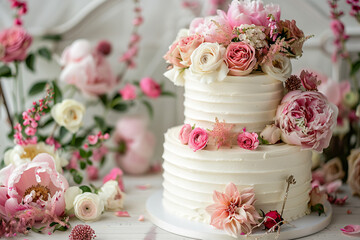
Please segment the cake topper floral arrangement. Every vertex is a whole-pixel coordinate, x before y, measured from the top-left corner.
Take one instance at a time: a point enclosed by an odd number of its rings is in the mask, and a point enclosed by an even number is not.
[[[210,83],[224,80],[227,75],[234,76],[242,76],[247,75],[256,70],[260,70],[276,79],[284,82],[291,74],[292,67],[290,59],[300,57],[302,53],[302,47],[305,40],[309,38],[297,26],[295,20],[280,20],[281,11],[279,6],[275,4],[264,5],[261,1],[241,0],[233,0],[227,12],[218,9],[217,15],[203,18],[195,18],[191,23],[189,29],[182,29],[164,57],[169,65],[169,70],[163,74],[177,85],[184,86],[184,75],[186,74],[195,78],[204,83]]]

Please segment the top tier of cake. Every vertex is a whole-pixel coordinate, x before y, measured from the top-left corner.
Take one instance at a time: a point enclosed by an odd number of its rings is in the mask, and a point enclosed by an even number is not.
[[[229,124],[235,124],[234,131],[241,131],[245,126],[248,132],[261,132],[267,124],[272,124],[275,116],[276,110],[283,96],[283,86],[282,82],[277,80],[266,74],[258,72],[245,76],[227,76],[222,82],[215,82],[210,84],[202,83],[185,70],[185,99],[184,104],[185,108],[184,113],[186,123],[207,129],[212,129],[216,117],[220,122],[224,121]]]

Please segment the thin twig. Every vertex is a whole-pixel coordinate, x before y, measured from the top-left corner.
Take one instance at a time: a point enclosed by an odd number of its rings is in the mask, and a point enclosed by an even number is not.
[[[2,98],[5,108],[7,114],[8,120],[13,130],[14,126],[13,121],[8,107],[6,98],[3,89],[2,91],[2,87],[1,80],[0,81],[0,94]]]

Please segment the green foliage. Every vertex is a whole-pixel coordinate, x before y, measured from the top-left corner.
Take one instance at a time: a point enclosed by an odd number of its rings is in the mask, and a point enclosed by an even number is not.
[[[151,118],[153,118],[153,109],[151,104],[149,104],[151,103],[145,100],[142,100],[142,102],[146,108]]]
[[[52,57],[51,51],[47,48],[46,47],[42,47],[40,48],[39,48],[37,52],[39,55],[40,56],[49,61],[51,61]]]
[[[321,214],[325,214],[325,212],[323,204],[319,203],[313,206],[311,206],[311,211],[313,212],[317,212],[320,217]]]
[[[35,71],[35,54],[32,53],[28,54],[28,55],[25,60],[25,64],[27,68],[33,72]]]
[[[358,60],[351,65],[351,68],[350,75],[353,76],[360,70],[360,59]]]
[[[83,185],[79,187],[82,191],[83,193],[88,192],[92,193],[90,192],[92,192],[91,188],[85,185]]]
[[[31,96],[37,95],[38,94],[43,93],[46,87],[46,85],[49,83],[45,80],[41,80],[43,81],[39,81],[32,85],[29,90],[28,94]]]
[[[102,117],[98,116],[94,116],[94,120],[98,128],[103,132],[104,132],[107,127],[106,126],[105,120]]]
[[[4,65],[0,67],[0,77],[12,77],[12,72],[9,66],[5,65]]]
[[[31,226],[31,230],[36,233],[42,233],[42,231],[45,227],[45,226],[38,228],[37,228],[33,226],[32,228]]]
[[[161,94],[161,96],[163,96],[176,97],[176,94],[172,92],[168,91],[162,91]]]
[[[43,41],[44,40],[48,40],[55,41],[57,42],[62,40],[62,36],[58,34],[56,35],[46,35],[42,36]]]
[[[266,140],[262,138],[259,136],[258,137],[259,143],[262,145],[269,145],[270,143]]]
[[[75,183],[80,184],[82,183],[83,179],[83,178],[82,174],[75,169],[70,169],[70,173],[72,176]]]
[[[51,82],[54,92],[54,102],[55,104],[61,102],[62,100],[62,93],[56,82],[56,80],[54,80]]]

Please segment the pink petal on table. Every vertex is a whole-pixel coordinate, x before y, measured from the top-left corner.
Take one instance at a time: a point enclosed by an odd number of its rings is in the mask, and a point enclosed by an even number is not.
[[[138,185],[135,187],[141,190],[146,190],[152,187],[151,186],[150,184],[146,184],[142,185]]]
[[[336,180],[332,182],[330,182],[330,183],[326,185],[326,189],[327,193],[331,193],[339,191],[338,190],[342,185],[342,181],[340,180]]]
[[[359,234],[360,232],[360,225],[348,225],[341,229],[342,232],[346,234]]]
[[[129,213],[126,211],[119,211],[114,214],[118,217],[130,217]]]
[[[138,221],[144,221],[144,216],[142,215],[140,215],[138,219]]]

